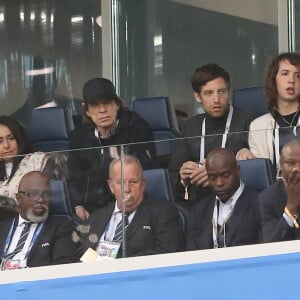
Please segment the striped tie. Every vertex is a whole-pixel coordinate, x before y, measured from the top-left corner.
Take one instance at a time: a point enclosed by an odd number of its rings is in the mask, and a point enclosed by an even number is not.
[[[113,239],[113,242],[121,242],[122,240],[122,232],[123,234],[122,225],[122,218],[118,224],[117,224],[115,232]],[[125,232],[127,228],[129,223],[128,217],[130,213],[126,212],[125,212],[124,216],[124,220],[125,230]],[[118,212],[121,213],[123,212]]]
[[[12,258],[17,254],[22,251],[23,248],[25,244],[29,234],[30,230],[30,229],[32,222],[26,222],[22,231],[19,239],[15,249],[11,253],[6,256],[6,259],[8,259]]]

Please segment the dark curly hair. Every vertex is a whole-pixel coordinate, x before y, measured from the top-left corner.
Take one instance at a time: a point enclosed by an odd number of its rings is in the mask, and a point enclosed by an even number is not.
[[[268,108],[271,113],[275,113],[274,112],[277,108],[277,101],[278,95],[276,81],[276,76],[278,72],[280,62],[283,61],[287,60],[288,62],[294,66],[300,67],[300,54],[298,53],[292,52],[288,53],[286,52],[287,53],[282,53],[275,57],[273,59],[268,67],[266,74],[264,87],[265,89],[265,93],[268,100]],[[300,102],[300,97],[299,95],[298,102]]]

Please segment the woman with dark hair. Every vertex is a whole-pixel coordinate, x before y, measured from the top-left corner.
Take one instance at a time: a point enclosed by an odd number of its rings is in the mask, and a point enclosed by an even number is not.
[[[268,106],[270,112],[254,120],[250,125],[249,140],[250,151],[257,157],[269,158],[273,163],[277,170],[279,170],[280,150],[285,143],[300,136],[300,118],[299,114],[300,98],[300,54],[296,53],[282,53],[274,58],[268,68],[265,81],[265,91],[268,101]]]
[[[0,194],[2,200],[7,199],[7,200],[16,201],[15,194],[17,193],[20,180],[25,173],[35,170],[43,170],[46,162],[46,154],[40,152],[32,153],[32,149],[25,130],[16,120],[9,116],[0,116]]]

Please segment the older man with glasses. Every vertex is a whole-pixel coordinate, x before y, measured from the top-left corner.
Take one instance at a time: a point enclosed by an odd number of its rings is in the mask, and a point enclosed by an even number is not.
[[[5,220],[0,223],[0,239],[1,269],[3,270],[30,267],[75,262],[75,256],[78,245],[73,242],[71,234],[74,228],[73,223],[67,216],[49,216],[49,206],[51,199],[50,179],[43,173],[38,171],[33,171],[24,175],[20,182],[18,192],[16,196],[18,203],[17,211],[19,216]]]

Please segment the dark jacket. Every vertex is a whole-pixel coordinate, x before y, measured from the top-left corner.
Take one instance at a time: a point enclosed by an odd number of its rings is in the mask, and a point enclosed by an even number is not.
[[[174,145],[173,154],[169,168],[172,182],[175,187],[175,192],[177,200],[182,200],[184,189],[180,183],[179,174],[179,169],[184,162],[189,161],[199,162],[200,156],[200,144],[202,129],[202,122],[205,116],[206,120],[205,153],[204,158],[213,149],[217,147],[221,147],[223,133],[224,133],[227,116],[219,118],[213,118],[205,114],[199,114],[192,117],[187,121],[183,130],[182,135],[185,139],[179,139]],[[226,144],[225,146],[230,149],[236,154],[241,148],[249,148],[248,143],[248,136],[249,126],[254,117],[249,113],[234,107],[232,119]],[[211,188],[203,188],[200,186],[192,186],[189,190],[190,194],[189,201],[193,201],[200,200],[211,194]]]
[[[184,239],[182,225],[176,207],[167,201],[155,200],[152,199],[145,194],[142,202],[137,209],[133,218],[127,229],[126,239],[127,257],[166,253],[175,252],[184,250]],[[91,242],[90,235],[96,236],[100,239],[105,230],[113,212],[116,203],[109,203],[108,205],[101,209],[95,211],[88,220],[91,227],[89,233],[82,236],[82,243],[84,252],[90,247],[96,249],[98,244],[98,240]],[[119,250],[118,257],[120,257],[122,252],[120,248]]]
[[[225,232],[226,246],[236,246],[259,243],[260,241],[260,222],[258,202],[258,193],[245,187],[243,192],[237,201],[233,212],[230,218],[227,222]],[[212,195],[195,204],[188,220],[187,233],[187,250],[196,250],[213,248],[213,229],[212,220],[215,201],[215,195]]]
[[[97,139],[94,133],[95,127],[84,126],[74,129],[71,133],[70,139],[71,149],[75,149],[90,148],[82,150],[74,150],[70,152],[69,163],[69,177],[70,175],[69,186],[70,196],[74,206],[83,206],[91,212],[97,208],[101,208],[109,202],[114,200],[107,183],[109,165],[112,159],[109,150],[107,146],[134,143],[129,145],[124,145],[124,153],[136,156],[140,161],[144,169],[155,167],[154,156],[155,158],[155,147],[154,143],[136,143],[140,142],[153,141],[154,138],[152,130],[146,121],[138,116],[136,113],[122,108],[118,115],[119,122],[113,134],[108,139]],[[121,147],[117,146],[119,155]]]
[[[77,256],[78,252],[79,244],[74,243],[72,240],[72,233],[74,229],[74,224],[67,216],[49,216],[45,222],[43,227],[28,256],[27,263],[28,267],[45,266],[50,265],[70,263],[79,261]],[[0,252],[2,257],[7,236],[14,220],[16,219],[15,223],[17,224],[18,218],[12,218],[4,220],[0,224]]]
[[[287,195],[286,190],[284,184],[282,180],[278,180],[271,186],[262,192],[261,192],[259,196],[259,200],[260,212],[262,220],[262,234],[263,242],[278,242],[283,241],[300,239],[300,228],[296,229],[289,226],[283,216],[284,210],[287,203]]]

